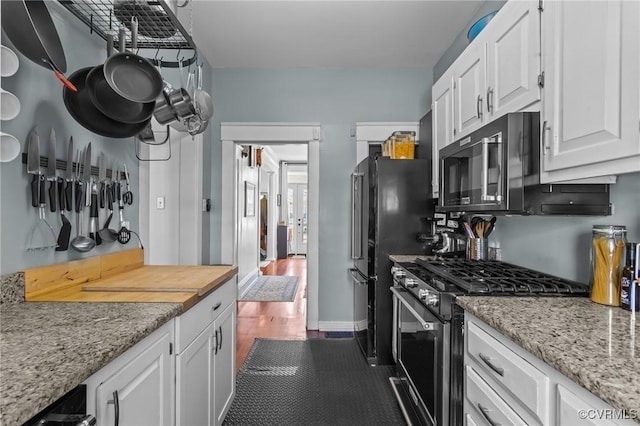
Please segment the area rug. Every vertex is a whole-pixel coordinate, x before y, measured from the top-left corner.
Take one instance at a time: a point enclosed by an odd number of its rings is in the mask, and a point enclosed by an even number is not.
[[[369,366],[354,339],[281,340],[256,339],[236,379],[236,396],[224,422],[225,426],[264,426],[268,425],[289,426],[312,425],[401,425],[405,423],[388,379],[395,374],[392,366]]]
[[[241,289],[240,301],[274,301],[291,302],[294,300],[298,284],[298,277],[294,276],[281,276],[261,275],[244,289]]]

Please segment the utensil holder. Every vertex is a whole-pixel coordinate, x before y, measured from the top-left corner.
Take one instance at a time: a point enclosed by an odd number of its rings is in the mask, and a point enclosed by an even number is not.
[[[467,258],[471,260],[488,260],[488,240],[485,238],[469,238],[467,249]]]

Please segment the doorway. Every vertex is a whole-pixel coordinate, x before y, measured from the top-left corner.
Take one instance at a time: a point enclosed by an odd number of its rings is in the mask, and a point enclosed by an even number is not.
[[[308,189],[306,183],[289,183],[287,194],[287,214],[289,234],[289,254],[300,256],[306,256],[307,252],[308,232],[307,213],[308,207]]]
[[[274,143],[303,144],[308,147],[308,178],[307,253],[307,303],[306,328],[310,330],[318,330],[318,305],[319,295],[318,272],[319,268],[318,249],[318,231],[319,191],[320,125],[315,123],[222,123],[221,126],[222,156],[222,190],[221,205],[228,207],[221,209],[220,233],[221,237],[221,263],[239,264],[238,212],[240,205],[238,190],[240,179],[236,146],[243,143],[259,145]],[[251,274],[259,274],[258,256],[256,254],[253,268],[254,272],[249,271],[245,273],[246,279],[252,279]],[[282,193],[277,205],[284,205],[285,197]],[[259,239],[256,234],[255,247]],[[239,273],[239,280],[244,279]]]

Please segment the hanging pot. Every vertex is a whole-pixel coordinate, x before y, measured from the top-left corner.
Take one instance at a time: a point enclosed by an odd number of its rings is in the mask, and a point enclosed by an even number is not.
[[[17,50],[35,63],[48,69],[52,69],[57,78],[71,90],[77,89],[61,74],[66,72],[67,66],[63,48],[53,21],[43,0],[14,0],[14,1],[0,1],[2,21],[2,28]]]
[[[152,63],[146,59],[131,52],[122,51],[125,43],[121,39],[120,53],[113,55],[106,60],[103,67],[104,76],[108,84],[112,90],[122,97],[134,102],[145,103],[153,102],[161,94],[163,86],[163,82],[159,73]],[[134,16],[132,20],[132,51],[137,50],[137,20]]]
[[[71,75],[68,79],[79,89],[75,93],[66,88],[63,91],[63,97],[65,105],[71,116],[81,125],[92,132],[106,137],[117,138],[125,138],[134,136],[141,132],[146,126],[150,119],[137,123],[124,123],[114,120],[101,112],[93,103],[90,97],[86,85],[86,80],[87,76],[94,67],[87,67],[78,70]]]
[[[112,89],[105,77],[103,64],[95,67],[87,74],[86,85],[89,96],[97,109],[107,116],[122,123],[132,124],[147,121],[152,116],[155,106],[155,101],[142,103],[133,101],[123,97]],[[107,46],[107,61],[112,55],[112,48],[113,42],[110,34]],[[120,33],[120,44],[122,51],[125,43],[124,27]]]

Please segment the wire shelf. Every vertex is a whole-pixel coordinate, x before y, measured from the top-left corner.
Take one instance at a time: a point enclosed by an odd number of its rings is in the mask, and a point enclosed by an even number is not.
[[[192,38],[169,8],[165,1],[123,0],[58,0],[60,4],[88,26],[91,33],[96,33],[106,41],[109,34],[113,35],[115,47],[119,48],[118,31],[122,24],[126,27],[127,39],[125,45],[126,49],[131,49],[131,18],[135,16],[138,21],[138,36],[137,45],[138,49],[170,49],[193,50],[193,57],[182,61],[184,66],[191,64],[195,61],[197,54],[196,46]],[[179,62],[166,62],[162,60],[162,67],[179,67]],[[157,63],[156,58],[151,61]]]

